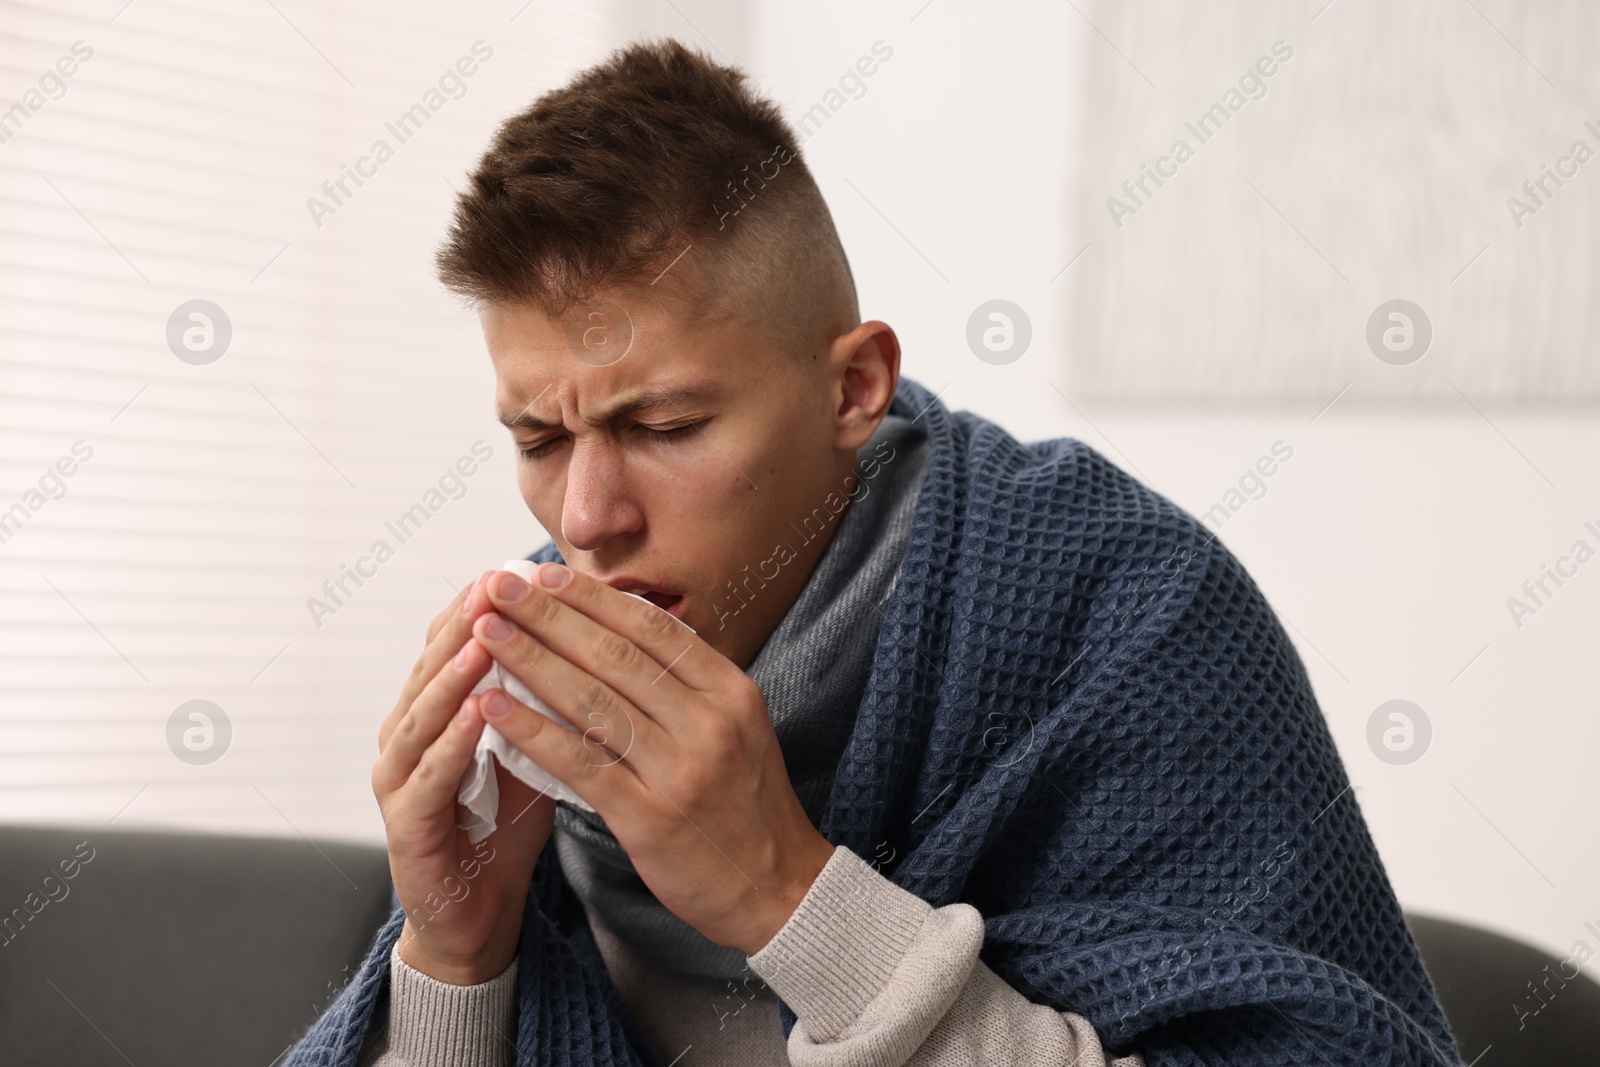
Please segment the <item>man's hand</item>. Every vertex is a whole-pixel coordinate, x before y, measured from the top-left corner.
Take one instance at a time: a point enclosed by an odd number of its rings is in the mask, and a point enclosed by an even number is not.
[[[488,653],[471,635],[475,621],[490,607],[483,589],[486,572],[431,622],[425,649],[379,731],[380,755],[372,769],[372,785],[384,818],[394,890],[407,916],[399,944],[401,958],[409,965],[441,981],[459,985],[478,984],[501,974],[514,958],[532,869],[550,834],[555,811],[553,798],[540,795],[496,765],[501,814],[497,831],[474,847],[458,824],[457,790],[483,728],[482,694],[468,695],[493,663]]]
[[[560,565],[546,562],[531,585],[510,572],[496,572],[487,583],[493,609],[478,616],[472,633],[497,661],[582,732],[569,731],[497,689],[483,694],[482,712],[516,747],[567,784],[601,815],[658,901],[715,943],[755,954],[783,926],[835,849],[811,824],[792,788],[762,694],[746,674],[665,611]],[[552,588],[544,584],[565,577],[565,584]]]

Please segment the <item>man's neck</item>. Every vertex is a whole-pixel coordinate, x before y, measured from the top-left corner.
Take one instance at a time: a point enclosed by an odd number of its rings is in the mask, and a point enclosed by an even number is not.
[[[855,487],[856,471],[853,456],[836,475],[831,492],[844,501],[837,514],[824,503],[828,493],[814,503],[798,505],[786,526],[787,537],[756,563],[742,562],[722,590],[717,609],[720,624],[746,628],[733,661],[746,670],[802,594],[851,507],[850,490]],[[817,518],[819,511],[828,520],[821,524]],[[778,574],[768,578],[775,567]]]

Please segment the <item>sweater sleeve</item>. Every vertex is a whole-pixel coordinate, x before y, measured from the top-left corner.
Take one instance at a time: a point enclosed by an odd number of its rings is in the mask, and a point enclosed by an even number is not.
[[[747,959],[751,968],[792,1008],[797,1019],[786,1046],[794,1067],[980,1067],[987,1065],[1106,1067],[1145,1067],[1138,1052],[1110,1061],[1088,1019],[1028,1001],[978,958],[984,935],[983,917],[971,906],[960,902],[938,909],[886,879],[851,850],[839,846],[789,920],[765,947]]]
[[[515,1057],[513,1017],[518,961],[514,958],[506,970],[487,982],[463,987],[439,981],[409,966],[400,958],[398,942],[390,955],[390,995],[386,1020],[374,1018],[360,1057],[359,1067],[506,1067]]]

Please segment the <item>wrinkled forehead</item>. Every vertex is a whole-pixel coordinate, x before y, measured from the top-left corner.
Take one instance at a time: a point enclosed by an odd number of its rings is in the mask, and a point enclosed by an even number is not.
[[[496,370],[496,406],[498,418],[509,427],[535,430],[557,425],[572,417],[594,424],[647,411],[657,414],[718,403],[746,389],[772,389],[770,368],[775,354],[760,332],[735,319],[707,322],[702,317],[677,313],[670,302],[616,291],[575,304],[564,313],[552,316],[531,305],[498,305],[483,312],[485,334]]]
[[[737,287],[721,277],[726,266],[714,250],[687,243],[678,255],[646,268],[643,276],[619,282],[599,284],[579,294],[563,298],[559,309],[535,300],[490,302],[480,307],[480,319],[493,356],[513,347],[524,355],[569,356],[589,366],[606,366],[626,358],[637,340],[652,348],[668,346],[677,338],[701,334],[736,317],[736,308],[748,302],[740,299]]]

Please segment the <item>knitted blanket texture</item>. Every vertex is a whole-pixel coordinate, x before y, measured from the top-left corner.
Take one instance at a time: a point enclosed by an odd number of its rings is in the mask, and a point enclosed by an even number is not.
[[[1457,1066],[1461,1061],[1296,650],[1243,565],[1195,519],[1071,437],[1024,445],[989,420],[948,409],[925,387],[902,377],[891,412],[921,421],[930,436],[928,464],[899,578],[886,604],[869,679],[819,831],[934,907],[966,901],[986,920],[981,960],[1029,1001],[1086,1016],[1111,1054],[1141,1053],[1149,1067]],[[661,1066],[611,981],[551,844],[536,863],[521,936],[514,1040],[520,1064]],[[405,919],[398,907],[378,934],[359,971],[283,1062],[353,1067],[374,1008],[388,996],[388,958]],[[796,1016],[779,1001],[786,1036]],[[533,558],[559,559],[551,544]]]

